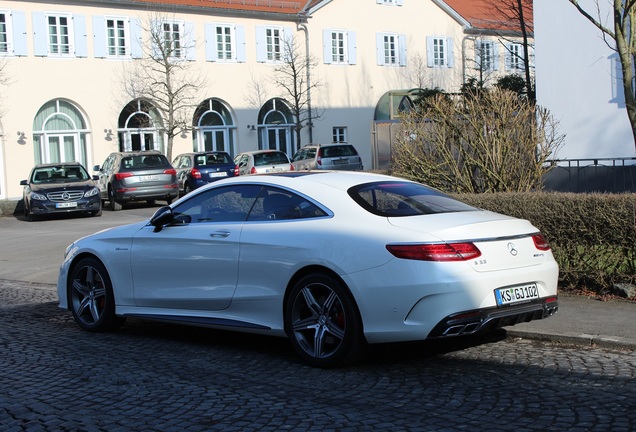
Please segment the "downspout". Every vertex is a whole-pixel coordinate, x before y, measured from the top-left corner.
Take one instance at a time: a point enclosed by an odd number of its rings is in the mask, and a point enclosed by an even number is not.
[[[313,125],[312,116],[311,93],[311,88],[310,77],[311,73],[310,68],[310,56],[309,35],[308,30],[306,24],[302,23],[297,24],[298,29],[305,32],[305,39],[306,61],[306,72],[307,94],[307,109],[308,113],[307,118],[307,124],[309,135],[309,143],[313,143]]]

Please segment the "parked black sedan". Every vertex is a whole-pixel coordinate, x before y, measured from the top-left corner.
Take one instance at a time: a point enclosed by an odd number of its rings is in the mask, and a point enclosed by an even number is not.
[[[46,164],[39,164],[32,168],[28,180],[23,180],[19,183],[24,186],[23,196],[24,206],[24,217],[30,221],[37,217],[60,213],[82,212],[96,216],[101,216],[101,202],[99,190],[94,181],[83,166],[75,161],[66,163]]]

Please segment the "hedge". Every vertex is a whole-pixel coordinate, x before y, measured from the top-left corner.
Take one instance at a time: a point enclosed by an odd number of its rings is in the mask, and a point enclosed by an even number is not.
[[[454,194],[457,199],[477,207],[528,220],[543,233],[550,243],[555,257],[560,267],[560,289],[582,289],[600,292],[617,283],[636,283],[636,194],[585,194],[542,192],[519,193]]]

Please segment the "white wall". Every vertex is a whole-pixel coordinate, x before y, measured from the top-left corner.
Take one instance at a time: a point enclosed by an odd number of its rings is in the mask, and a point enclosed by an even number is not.
[[[561,159],[635,157],[636,153],[629,122],[624,106],[613,101],[612,62],[610,58],[614,52],[606,45],[599,30],[591,23],[567,0],[534,0],[534,10],[537,98],[540,105],[546,107],[560,122],[560,132],[566,135],[565,145],[557,156]],[[611,6],[609,0],[599,0],[604,18],[611,17]],[[586,0],[582,2],[592,15],[596,15],[596,1]],[[610,20],[608,25],[613,28]]]

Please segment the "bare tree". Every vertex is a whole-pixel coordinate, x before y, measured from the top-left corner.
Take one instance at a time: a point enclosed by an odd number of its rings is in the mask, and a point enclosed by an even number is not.
[[[164,116],[163,130],[167,138],[166,155],[171,161],[174,139],[177,135],[192,130],[192,113],[196,105],[197,92],[205,85],[205,80],[200,71],[194,71],[194,64],[188,54],[195,48],[194,35],[188,33],[181,23],[166,16],[150,13],[143,29],[147,37],[143,42],[144,56],[125,70],[122,82],[125,94],[132,99],[143,99],[151,102]]]
[[[299,147],[301,146],[301,132],[304,127],[313,127],[312,122],[320,117],[320,113],[311,108],[311,94],[312,90],[317,89],[321,84],[314,79],[310,80],[310,72],[318,63],[317,59],[307,53],[297,44],[296,39],[291,37],[283,39],[283,52],[282,63],[275,68],[273,81],[275,85],[281,89],[283,98],[291,101],[291,108],[295,118],[295,126],[296,142]]]
[[[613,20],[613,27],[605,23],[601,16],[601,9],[597,0],[595,1],[596,9],[593,13],[581,6],[578,0],[568,0],[575,6],[579,12],[601,31],[608,46],[613,50],[617,52],[621,63],[622,79],[627,114],[630,122],[635,146],[636,146],[636,100],[634,78],[635,80],[636,56],[636,0],[613,0],[612,12]]]
[[[492,16],[496,16],[499,26],[503,30],[497,31],[499,37],[504,40],[513,41],[509,35],[520,34],[522,39],[523,53],[522,59],[518,53],[512,52],[506,47],[507,52],[509,56],[518,58],[523,63],[527,94],[530,101],[536,101],[536,96],[531,71],[530,52],[532,45],[530,41],[534,32],[532,17],[533,9],[533,0],[489,0],[489,6],[495,12]]]
[[[479,97],[466,97],[461,100],[453,100],[442,95],[433,98],[419,110],[413,110],[403,115],[392,151],[392,169],[394,174],[426,183],[448,192],[467,193],[492,192],[521,192],[542,188],[542,175],[547,171],[546,160],[555,156],[562,144],[564,137],[558,133],[558,124],[549,113],[527,100],[520,100],[515,92],[493,88]]]

